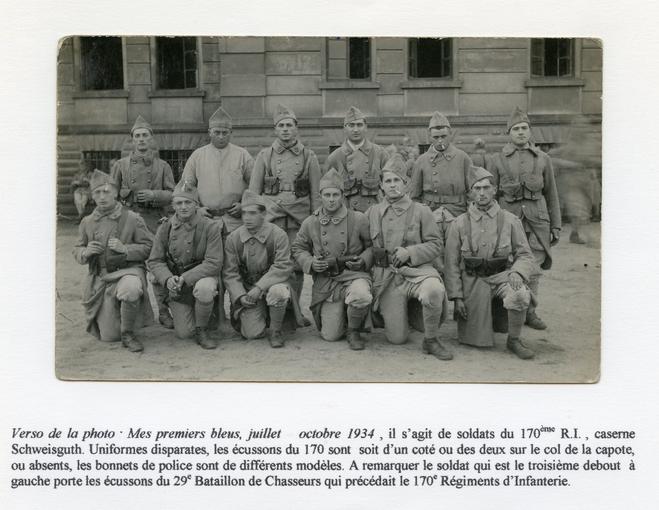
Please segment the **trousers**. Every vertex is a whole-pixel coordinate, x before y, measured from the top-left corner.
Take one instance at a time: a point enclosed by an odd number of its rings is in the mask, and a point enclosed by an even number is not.
[[[215,297],[218,293],[218,282],[216,277],[205,277],[197,281],[193,288],[193,295],[195,302],[193,306],[180,302],[169,300],[169,306],[173,318],[175,333],[177,337],[182,339],[192,337],[195,332],[195,327],[206,327],[212,311],[212,305]],[[202,308],[204,311],[201,317],[199,312]]]
[[[144,291],[140,278],[133,275],[127,275],[122,277],[117,281],[114,294],[106,292],[100,308],[96,317],[97,324],[99,329],[100,337],[101,341],[118,341],[121,337],[121,326],[120,305],[122,301],[131,302],[137,302],[141,297]]]
[[[337,341],[345,334],[347,317],[346,308],[350,306],[357,308],[366,308],[371,304],[373,297],[371,293],[370,282],[363,278],[358,278],[353,280],[342,283],[341,298],[334,301],[327,300],[321,304],[321,317],[322,325],[320,334],[323,339],[327,341]]]
[[[260,299],[254,307],[243,309],[240,315],[241,334],[244,338],[249,339],[260,338],[264,336],[267,325],[268,311],[268,307],[272,306],[277,307],[281,307],[286,306],[291,298],[289,288],[285,283],[272,285],[266,294],[265,299]]]

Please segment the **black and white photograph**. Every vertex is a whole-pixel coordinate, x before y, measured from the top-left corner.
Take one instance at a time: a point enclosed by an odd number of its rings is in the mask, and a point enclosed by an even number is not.
[[[102,381],[435,382],[595,383],[600,379],[601,263],[602,172],[603,55],[608,49],[601,39],[584,37],[433,37],[141,35],[69,35],[60,39],[57,52],[56,309],[55,370],[58,379]]]

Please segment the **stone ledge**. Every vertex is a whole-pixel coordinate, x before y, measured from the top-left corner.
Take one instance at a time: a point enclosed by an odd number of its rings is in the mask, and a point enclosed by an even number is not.
[[[89,99],[112,98],[128,98],[130,94],[128,90],[122,89],[115,89],[111,90],[94,90],[78,91],[73,93],[72,96],[73,99]]]
[[[585,80],[576,78],[533,78],[525,81],[523,85],[527,88],[540,87],[581,87],[585,86]]]
[[[380,84],[376,82],[370,81],[344,80],[332,80],[330,81],[322,81],[319,85],[319,89],[334,89],[338,90],[345,89],[380,89]]]
[[[462,80],[454,79],[414,79],[400,82],[400,89],[422,89],[435,88],[439,89],[446,88],[462,88]]]
[[[147,96],[151,98],[161,98],[184,97],[204,97],[206,93],[206,90],[196,89],[163,89],[161,90],[152,90],[147,93]]]

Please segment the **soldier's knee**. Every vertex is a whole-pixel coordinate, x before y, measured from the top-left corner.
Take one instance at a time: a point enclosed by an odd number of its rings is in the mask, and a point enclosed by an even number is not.
[[[142,296],[143,292],[142,283],[140,278],[133,275],[125,275],[118,281],[116,294],[118,300],[123,301],[130,301],[128,302],[137,301]]]
[[[257,339],[264,337],[265,333],[266,327],[265,321],[260,320],[247,322],[243,319],[241,323],[241,335],[245,338],[249,340]]]
[[[386,332],[385,335],[388,342],[397,345],[401,345],[407,342],[407,331],[404,332]]]
[[[193,289],[193,295],[196,300],[202,303],[207,303],[211,302],[218,293],[217,288],[217,280],[212,277],[207,277],[199,280],[195,285]]]
[[[444,298],[445,290],[444,286],[438,278],[428,278],[423,281],[419,290],[419,300],[423,306],[437,307],[441,307]]]
[[[180,339],[186,339],[191,338],[194,334],[194,329],[188,324],[184,321],[175,319],[174,318],[174,324],[175,336]]]
[[[531,293],[527,287],[523,287],[516,291],[511,288],[508,289],[503,299],[504,308],[508,310],[519,311],[525,311],[529,307],[531,300]]]
[[[327,327],[324,325],[320,333],[322,339],[329,342],[335,342],[341,339],[343,335],[343,331],[341,331],[335,327]]]
[[[370,289],[370,285],[368,281],[364,279],[357,279],[351,283],[346,294],[345,303],[356,308],[363,308],[368,306],[373,302],[373,297]]]
[[[286,284],[274,284],[268,291],[266,297],[266,304],[269,306],[281,306],[285,304],[290,298],[290,290]]]

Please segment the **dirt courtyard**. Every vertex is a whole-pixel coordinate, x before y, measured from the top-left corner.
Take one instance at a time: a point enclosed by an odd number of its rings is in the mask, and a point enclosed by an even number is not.
[[[561,242],[554,248],[554,267],[542,277],[538,312],[549,326],[546,331],[537,331],[524,327],[523,337],[536,352],[535,360],[521,361],[505,349],[506,334],[495,334],[496,347],[490,348],[475,348],[457,344],[456,322],[450,319],[441,326],[440,338],[454,352],[454,361],[444,362],[421,352],[422,333],[413,330],[407,343],[400,346],[388,344],[381,329],[368,336],[365,351],[351,351],[345,341],[330,343],[322,340],[313,326],[298,330],[287,337],[284,349],[272,349],[266,340],[243,341],[229,326],[213,333],[219,340],[219,348],[211,351],[202,350],[193,340],[177,340],[173,332],[157,325],[140,330],[138,334],[145,347],[144,353],[134,354],[122,348],[120,342],[111,343],[101,342],[85,332],[81,295],[86,266],[78,265],[70,254],[77,235],[77,226],[68,221],[59,221],[56,240],[56,329],[55,348],[56,374],[59,379],[88,380],[246,381],[389,382],[593,382],[599,378],[600,349],[600,309],[601,305],[600,224],[590,224],[583,229],[589,243],[581,245],[568,243],[570,225],[564,226]],[[302,298],[304,312],[308,319],[311,280],[307,277]]]

